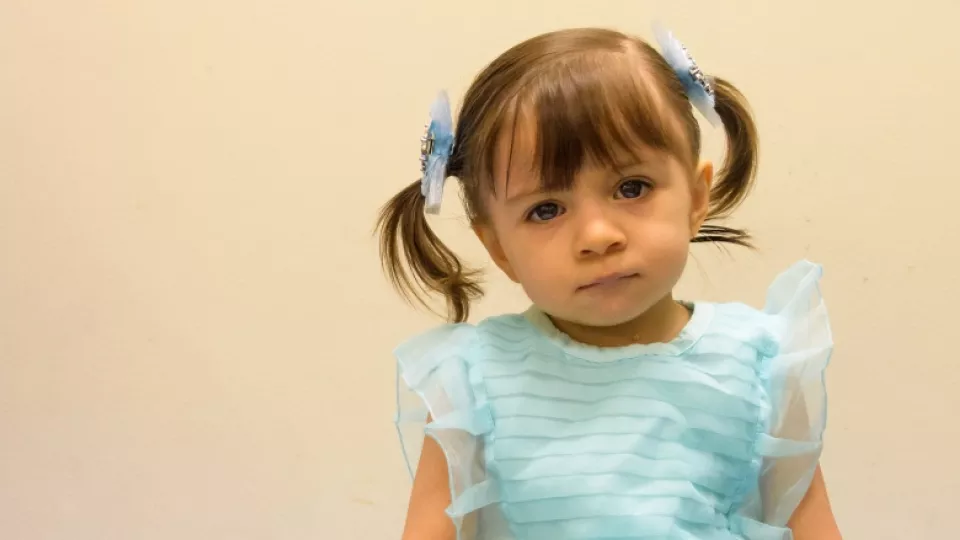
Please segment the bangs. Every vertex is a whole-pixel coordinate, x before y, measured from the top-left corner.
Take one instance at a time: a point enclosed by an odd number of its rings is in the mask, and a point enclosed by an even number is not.
[[[507,171],[519,155],[529,156],[531,169],[540,177],[542,189],[551,191],[571,189],[578,173],[588,164],[616,169],[625,165],[624,159],[641,162],[644,148],[665,151],[687,162],[700,150],[694,148],[698,133],[685,133],[684,126],[690,125],[682,115],[692,115],[688,103],[672,100],[659,89],[671,87],[672,80],[657,80],[664,76],[625,51],[594,51],[553,63],[518,87],[512,105],[505,108],[495,131],[498,141],[486,147],[488,172],[493,174],[497,151],[507,151]]]

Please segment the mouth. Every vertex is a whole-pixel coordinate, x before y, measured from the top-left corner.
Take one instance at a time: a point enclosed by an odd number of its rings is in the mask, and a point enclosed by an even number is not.
[[[622,282],[634,278],[638,277],[638,273],[634,272],[622,272],[620,273],[610,274],[603,276],[577,288],[578,291],[601,287]]]

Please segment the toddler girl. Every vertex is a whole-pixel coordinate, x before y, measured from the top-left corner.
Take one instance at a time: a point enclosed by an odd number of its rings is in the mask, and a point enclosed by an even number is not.
[[[806,261],[795,264],[773,282],[763,311],[742,305],[679,301],[672,292],[684,269],[691,241],[750,245],[747,232],[719,224],[748,194],[757,165],[757,130],[744,98],[730,82],[705,75],[671,34],[659,31],[660,53],[641,39],[603,29],[574,29],[545,34],[512,47],[481,72],[466,93],[455,127],[445,94],[435,102],[421,151],[423,176],[396,195],[382,210],[379,226],[384,267],[401,294],[426,304],[431,293],[445,297],[451,323],[410,339],[396,350],[401,379],[426,404],[424,437],[419,459],[407,444],[409,461],[418,462],[404,539],[737,539],[766,540],[839,538],[818,466],[826,414],[823,374],[833,347],[828,319],[819,291],[820,268]],[[526,291],[534,306],[524,313],[494,316],[475,325],[466,323],[471,302],[483,294],[476,274],[433,234],[425,214],[438,212],[446,177],[460,180],[467,217],[495,264]],[[727,135],[726,157],[719,171],[700,157],[701,134],[694,108]]]

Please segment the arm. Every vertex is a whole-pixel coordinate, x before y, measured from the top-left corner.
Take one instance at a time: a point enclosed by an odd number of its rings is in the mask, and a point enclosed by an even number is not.
[[[416,475],[414,481],[402,540],[455,540],[456,532],[453,522],[445,513],[445,509],[450,505],[451,499],[447,464],[445,456],[439,444],[432,437],[425,437]]]
[[[819,465],[816,470],[809,489],[790,519],[788,526],[793,531],[795,540],[841,540],[841,535],[830,505],[826,487],[822,472]]]

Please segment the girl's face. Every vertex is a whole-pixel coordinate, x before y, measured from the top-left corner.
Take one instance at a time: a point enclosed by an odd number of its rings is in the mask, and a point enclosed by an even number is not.
[[[625,156],[616,168],[586,162],[569,191],[541,192],[539,175],[532,167],[532,152],[525,149],[523,132],[517,134],[511,160],[505,151],[497,160],[496,192],[485,195],[486,220],[474,228],[499,268],[522,287],[536,306],[553,317],[576,324],[598,327],[620,325],[636,319],[661,302],[672,299],[671,291],[680,278],[686,263],[690,241],[699,229],[707,213],[712,167],[707,161],[694,170],[669,153],[648,148],[633,152],[637,157]]]

